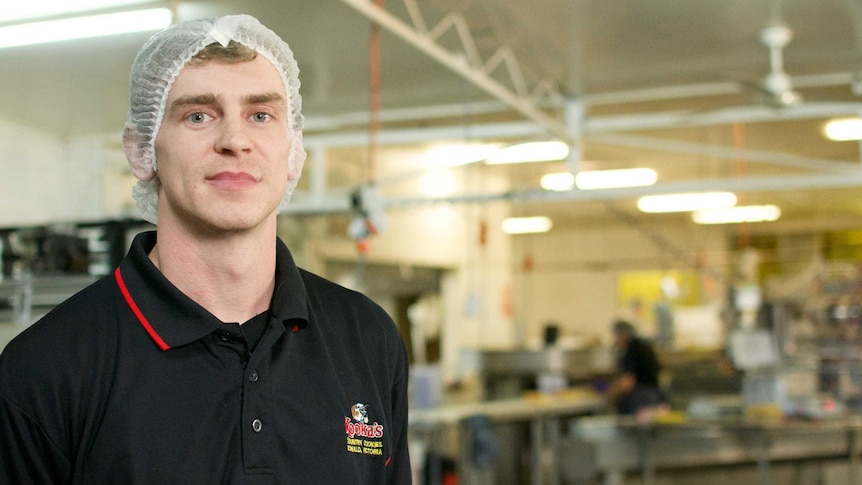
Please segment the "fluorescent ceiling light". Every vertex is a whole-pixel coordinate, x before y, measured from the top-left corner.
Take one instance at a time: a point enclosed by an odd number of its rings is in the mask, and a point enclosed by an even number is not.
[[[824,125],[824,133],[827,138],[833,141],[839,141],[862,140],[862,119],[858,118],[846,118],[831,120]]]
[[[642,212],[651,213],[680,212],[685,212],[709,209],[727,208],[735,206],[737,202],[737,197],[732,192],[701,192],[699,193],[681,193],[644,196],[638,199],[637,206]]]
[[[158,8],[145,10],[123,12],[82,17],[77,17],[4,26],[0,28],[0,48],[103,36],[125,33],[157,30],[170,26],[172,19],[172,14],[169,8]]]
[[[432,165],[437,166],[448,166],[452,167],[476,163],[485,160],[495,147],[492,145],[474,144],[447,144],[435,145],[429,150],[428,155]]]
[[[517,234],[540,233],[548,232],[552,227],[552,222],[548,217],[540,216],[534,217],[518,217],[508,218],[503,221],[502,226],[503,231],[507,234]]]
[[[647,186],[654,185],[657,180],[657,174],[653,169],[645,168],[581,171],[574,175],[568,172],[552,173],[542,176],[541,185],[543,189],[551,191],[566,191],[576,187],[581,190],[592,190],[618,188]]]
[[[697,211],[692,214],[692,218],[695,223],[702,224],[721,224],[755,222],[769,222],[777,220],[781,214],[780,208],[774,205],[755,205],[751,206],[739,206],[722,209],[716,209]]]
[[[145,3],[152,3],[152,0],[40,0],[36,1],[7,1],[0,13],[0,22],[5,23],[29,19],[59,16],[122,7]]]
[[[566,143],[559,141],[547,141],[545,142],[530,142],[514,145],[497,150],[486,159],[485,163],[490,164],[504,164],[517,163],[540,162],[561,160],[567,157],[570,149]]]
[[[558,173],[551,173],[543,175],[540,182],[542,188],[551,191],[568,191],[575,187],[575,176],[569,172],[560,172]]]
[[[634,168],[630,169],[604,170],[578,172],[575,178],[575,184],[579,190],[592,190],[616,188],[649,186],[654,185],[657,180],[657,174],[653,169],[647,168]]]

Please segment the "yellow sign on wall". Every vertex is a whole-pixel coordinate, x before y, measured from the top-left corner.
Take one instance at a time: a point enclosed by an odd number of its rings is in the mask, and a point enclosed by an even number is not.
[[[627,309],[643,322],[652,324],[653,318],[653,310],[657,303],[664,303],[673,307],[696,306],[703,304],[701,286],[701,278],[698,272],[691,270],[673,270],[667,271],[653,270],[651,271],[641,271],[625,272],[619,277],[617,287],[617,303],[619,308]]]

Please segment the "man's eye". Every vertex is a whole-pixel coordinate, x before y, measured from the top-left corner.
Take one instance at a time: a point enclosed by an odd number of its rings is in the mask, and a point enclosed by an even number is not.
[[[255,113],[252,117],[253,120],[259,122],[263,122],[267,121],[272,118],[271,117],[268,113],[262,112],[257,112],[259,113]]]
[[[209,116],[204,113],[200,112],[196,112],[191,114],[187,116],[187,120],[193,123],[202,123],[208,120]]]

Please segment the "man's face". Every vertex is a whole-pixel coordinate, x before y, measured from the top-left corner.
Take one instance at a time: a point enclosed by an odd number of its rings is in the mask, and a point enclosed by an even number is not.
[[[173,84],[166,102],[165,116],[155,142],[160,183],[159,196],[159,224],[177,224],[190,230],[205,231],[239,231],[254,228],[268,221],[274,221],[276,209],[284,194],[287,181],[299,178],[299,168],[288,166],[290,147],[287,100],[282,80],[274,66],[261,55],[252,61],[229,64],[213,61],[202,64],[190,64],[182,69]]]

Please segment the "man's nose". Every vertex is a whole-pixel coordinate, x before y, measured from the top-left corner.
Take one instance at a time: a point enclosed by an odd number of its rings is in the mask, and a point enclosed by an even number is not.
[[[244,121],[240,117],[232,116],[226,116],[221,119],[219,136],[216,141],[215,149],[220,153],[232,153],[237,154],[251,148],[250,134],[248,133],[249,128]]]

